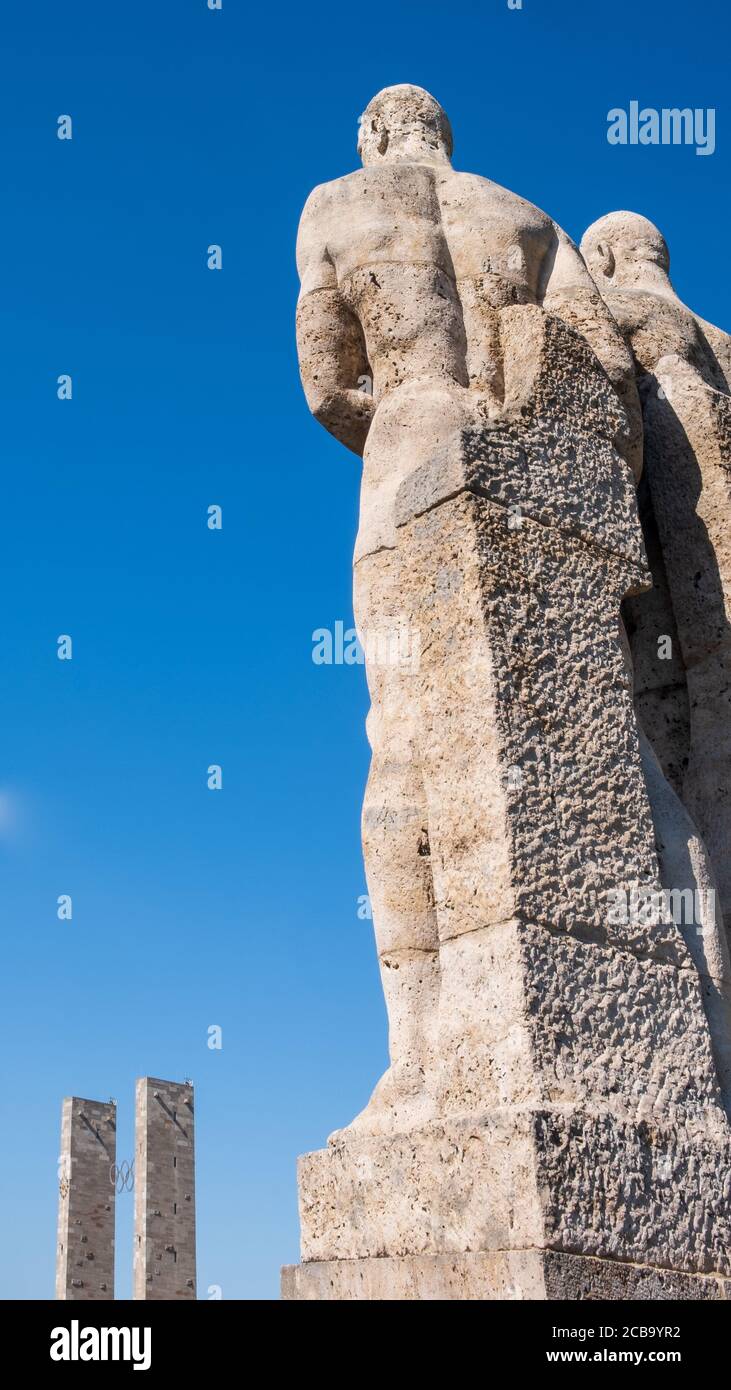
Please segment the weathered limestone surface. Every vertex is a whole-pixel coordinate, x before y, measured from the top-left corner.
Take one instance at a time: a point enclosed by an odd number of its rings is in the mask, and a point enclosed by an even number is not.
[[[726,1300],[731,1296],[731,1282],[713,1277],[680,1275],[646,1266],[625,1265],[617,1262],[538,1251],[501,1252],[317,1262],[283,1268],[282,1297],[288,1300],[471,1301],[559,1300],[672,1301]]]
[[[669,279],[669,250],[660,232],[645,217],[619,211],[601,219],[587,230],[581,245],[588,264],[634,355],[644,407],[646,530],[652,530],[657,541],[653,575],[665,601],[654,612],[643,598],[632,603],[632,619],[640,626],[633,639],[639,708],[653,747],[701,833],[711,859],[727,926],[731,926],[731,547],[728,525],[731,497],[731,337],[693,314],[678,298]],[[657,657],[660,634],[678,635],[671,662]]]
[[[303,1259],[323,1260],[550,1247],[567,1252],[648,1264],[672,1270],[730,1275],[731,1202],[729,1169],[731,1146],[713,1134],[690,1142],[673,1123],[661,1130],[656,1120],[636,1124],[556,1108],[539,1111],[500,1110],[442,1122],[431,1129],[395,1137],[357,1135],[299,1161]]]
[[[114,1265],[115,1185],[112,1171],[116,1161],[116,1108],[113,1101],[102,1102],[70,1097],[63,1100],[59,1170],[59,1199],[56,1268],[56,1299],[79,1301],[114,1300]]]
[[[487,180],[452,171],[450,124],[429,94],[407,86],[378,94],[361,120],[362,171],[314,190],[300,226],[298,337],[304,387],[316,418],[363,458],[360,526],[355,557],[354,613],[363,644],[382,625],[410,633],[409,661],[367,659],[372,763],[363,811],[364,855],[389,1022],[390,1066],[361,1115],[299,1164],[303,1267],[284,1276],[287,1297],[671,1297],[721,1297],[730,1272],[731,1140],[728,1120],[730,967],[723,937],[704,920],[702,936],[665,910],[648,917],[636,892],[706,883],[707,855],[637,722],[620,605],[651,586],[637,503],[639,409],[632,358],[569,239],[538,210]]]
[[[690,746],[690,708],[686,676],[663,556],[645,470],[638,489],[638,502],[648,561],[653,580],[652,589],[626,599],[623,609],[630,646],[636,709],[638,717],[666,778],[678,796],[682,797]],[[658,639],[661,634],[670,640],[662,644],[663,659],[658,656]]]
[[[136,1133],[133,1298],[143,1300],[176,1300],[196,1298],[194,1110],[192,1085],[145,1077],[138,1080],[136,1090]]]

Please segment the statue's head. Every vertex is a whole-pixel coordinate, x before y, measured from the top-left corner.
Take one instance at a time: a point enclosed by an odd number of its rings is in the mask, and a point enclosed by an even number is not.
[[[437,101],[423,88],[407,84],[386,87],[373,98],[360,118],[357,150],[364,166],[390,162],[432,163],[449,164],[453,147],[452,131],[448,117]]]
[[[645,216],[625,211],[617,211],[606,215],[595,222],[587,229],[581,242],[581,253],[600,290],[608,286],[615,288],[632,288],[651,278],[658,280],[658,271],[666,275],[669,271],[669,254],[666,242],[659,230]]]

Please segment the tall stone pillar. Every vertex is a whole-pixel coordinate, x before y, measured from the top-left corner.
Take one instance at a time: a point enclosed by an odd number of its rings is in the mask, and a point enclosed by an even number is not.
[[[114,1299],[114,1257],[115,1189],[113,1171],[116,1160],[116,1108],[113,1101],[103,1102],[68,1096],[63,1102],[59,1167],[59,1201],[56,1270],[56,1298],[60,1300],[101,1301]]]
[[[731,1279],[731,1132],[721,1098],[701,980],[678,928],[662,905],[655,840],[620,629],[620,602],[649,583],[632,475],[615,448],[622,411],[605,375],[584,340],[536,306],[515,306],[499,313],[506,395],[498,417],[455,434],[402,481],[395,502],[397,545],[372,561],[397,568],[397,584],[422,654],[406,698],[417,710],[439,946],[439,997],[436,1042],[425,1080],[432,1109],[418,1127],[356,1124],[333,1135],[328,1148],[299,1160],[302,1263],[283,1272],[284,1298],[727,1298]]]
[[[196,1299],[194,1118],[193,1087],[189,1082],[178,1083],[145,1077],[136,1081],[135,1196],[133,1298],[147,1300]]]

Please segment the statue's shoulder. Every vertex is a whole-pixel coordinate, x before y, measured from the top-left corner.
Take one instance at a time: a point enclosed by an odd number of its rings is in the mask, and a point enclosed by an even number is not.
[[[364,172],[360,170],[331,181],[315,186],[307,198],[300,219],[297,237],[296,259],[304,293],[325,283],[331,283],[334,274],[328,247],[337,236],[338,226],[342,224],[343,213],[352,202]]]
[[[326,214],[351,199],[362,187],[366,172],[361,169],[313,187],[305,203],[302,217],[315,217],[319,214]]]
[[[552,219],[538,207],[517,193],[482,175],[451,169],[448,176],[450,188],[466,201],[478,200],[490,203],[494,208],[524,224],[553,228]]]

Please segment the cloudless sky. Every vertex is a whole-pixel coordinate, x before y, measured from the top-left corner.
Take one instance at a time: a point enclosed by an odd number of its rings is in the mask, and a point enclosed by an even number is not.
[[[351,620],[351,560],[358,508],[359,462],[310,419],[300,390],[293,336],[295,229],[310,187],[356,168],[356,119],[373,93],[389,83],[413,82],[431,89],[451,115],[456,167],[487,175],[545,208],[577,241],[591,220],[617,207],[640,211],[658,223],[669,241],[676,289],[701,316],[731,330],[728,248],[729,189],[728,16],[726,3],[526,1],[514,12],[505,1],[252,6],[233,0],[211,13],[203,0],[37,0],[5,9],[2,38],[2,412],[0,790],[1,1053],[0,1120],[0,1297],[53,1297],[60,1107],[64,1094],[119,1100],[119,1158],[132,1158],[135,1077],[193,1078],[196,1089],[200,1298],[216,1283],[226,1298],[277,1298],[279,1265],[298,1259],[295,1160],[361,1109],[386,1063],[385,1024],[370,924],[356,915],[364,884],[359,838],[360,803],[368,765],[363,668],[312,664],[312,630]],[[609,147],[606,112],[636,99],[643,105],[716,108],[717,152],[704,158],[689,148]],[[118,1296],[130,1296],[132,1197],[118,1198]],[[73,141],[57,140],[57,116],[73,116]],[[206,248],[223,246],[223,271],[207,270]],[[57,376],[72,374],[73,400],[57,400]],[[57,660],[58,635],[73,636],[73,661]],[[58,895],[73,896],[73,921],[57,920]],[[223,506],[222,532],[206,528],[209,505]],[[209,764],[223,766],[223,790],[207,789]],[[207,1047],[210,1025],[222,1028],[222,1050]]]

